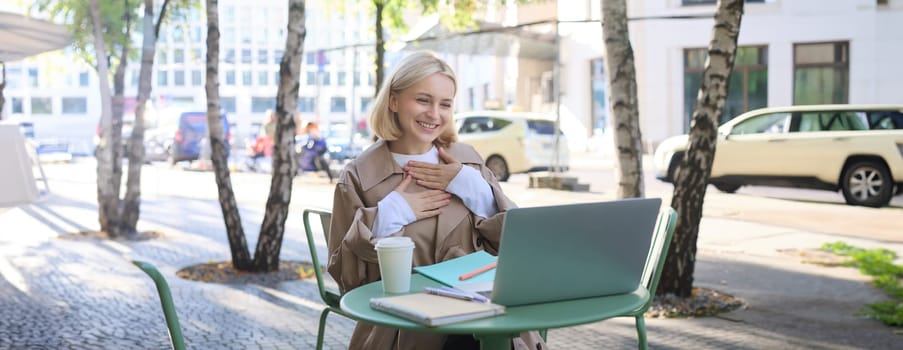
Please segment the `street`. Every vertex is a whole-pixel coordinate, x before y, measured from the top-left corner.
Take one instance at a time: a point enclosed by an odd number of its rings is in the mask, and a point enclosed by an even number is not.
[[[903,242],[903,196],[896,196],[888,207],[878,209],[845,205],[841,193],[825,191],[765,187],[744,187],[734,194],[723,193],[710,186],[705,199],[704,217],[725,218],[807,230],[817,232],[872,239],[889,242]],[[611,161],[584,154],[576,154],[572,170],[565,175],[578,177],[579,181],[590,185],[590,192],[569,192],[544,189],[525,191],[529,183],[529,174],[516,174],[503,184],[506,194],[520,206],[550,205],[615,199],[616,188]],[[156,163],[144,166],[142,197],[148,200],[169,197],[180,197],[205,200],[217,200],[217,195],[213,172],[184,170],[182,165],[172,166],[166,163]],[[323,176],[309,173],[296,177],[292,197],[292,211],[299,215],[303,207],[331,207],[333,185]],[[236,172],[231,174],[233,188],[239,204],[246,208],[264,208],[269,189],[270,174],[261,173]],[[655,179],[649,167],[644,171],[646,197],[660,197],[668,203],[673,195],[673,186]],[[81,158],[71,164],[44,164],[45,168],[71,168],[64,172],[76,176],[93,177],[94,159]]]

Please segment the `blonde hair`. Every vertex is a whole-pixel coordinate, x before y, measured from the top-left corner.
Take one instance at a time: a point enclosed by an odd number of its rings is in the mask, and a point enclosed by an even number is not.
[[[377,137],[389,141],[397,140],[403,134],[397,119],[389,108],[390,97],[414,85],[423,79],[438,73],[450,78],[453,82],[456,95],[457,89],[457,82],[454,72],[448,64],[433,53],[428,51],[417,51],[404,58],[397,67],[385,80],[375,99],[370,118],[371,127]],[[453,123],[447,123],[435,142],[440,146],[447,147],[458,139]]]

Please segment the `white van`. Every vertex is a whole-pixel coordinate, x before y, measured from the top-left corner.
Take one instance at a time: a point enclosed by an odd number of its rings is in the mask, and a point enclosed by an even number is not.
[[[514,173],[549,170],[556,165],[555,138],[555,119],[553,115],[534,113],[495,111],[475,111],[456,114],[455,120],[459,141],[473,146],[483,158],[486,164],[500,181],[505,181]],[[567,139],[563,133],[558,131],[557,165],[560,170],[569,170],[569,151]]]

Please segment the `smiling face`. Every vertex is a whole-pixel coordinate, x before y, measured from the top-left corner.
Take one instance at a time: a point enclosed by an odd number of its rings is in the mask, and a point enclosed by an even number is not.
[[[434,142],[446,128],[451,127],[454,103],[455,85],[452,79],[442,74],[436,73],[425,78],[413,85],[390,96],[389,107],[391,112],[397,113],[398,118],[397,122],[402,134],[398,139],[390,142],[389,147],[392,152],[404,154],[421,154],[426,152],[432,147]]]

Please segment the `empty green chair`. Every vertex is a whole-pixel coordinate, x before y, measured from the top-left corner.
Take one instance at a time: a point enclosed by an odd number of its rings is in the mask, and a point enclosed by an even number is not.
[[[303,221],[306,235],[311,256],[311,260],[315,274],[320,295],[322,300],[326,306],[323,310],[320,317],[319,324],[316,349],[322,349],[326,319],[330,311],[344,316],[353,319],[350,315],[341,310],[339,304],[341,297],[341,293],[337,290],[332,288],[328,288],[325,284],[323,273],[318,255],[313,233],[310,222],[310,218],[313,214],[319,216],[324,236],[328,244],[331,212],[327,210],[319,209],[305,209],[303,212]]]
[[[634,316],[638,339],[638,349],[648,349],[645,325],[644,314],[650,307],[653,301],[670,244],[676,225],[677,217],[677,213],[672,207],[666,207],[660,214],[658,220],[652,239],[641,281],[648,291],[649,299],[639,308],[621,316]]]
[[[178,318],[169,287],[165,279],[159,271],[152,265],[146,262],[140,261],[133,261],[131,262],[152,278],[154,282],[159,295],[164,315],[167,325],[172,346],[176,350],[184,350],[185,346]]]

